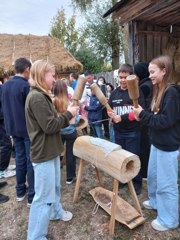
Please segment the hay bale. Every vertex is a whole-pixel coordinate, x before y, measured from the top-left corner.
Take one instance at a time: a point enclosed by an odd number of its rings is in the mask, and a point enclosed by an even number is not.
[[[172,40],[172,38],[167,44],[166,48],[164,49],[163,49],[162,53],[165,55],[167,55],[171,57],[173,61],[174,67],[176,74],[177,75],[179,75],[180,73],[180,39],[176,39]]]

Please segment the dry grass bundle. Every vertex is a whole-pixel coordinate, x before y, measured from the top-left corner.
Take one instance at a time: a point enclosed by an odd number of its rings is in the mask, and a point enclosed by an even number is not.
[[[82,64],[78,61],[60,44],[58,39],[48,36],[21,35],[21,34],[17,35],[5,34],[0,34],[0,72],[1,76],[7,73],[10,75],[12,74],[14,70],[13,66],[16,59],[20,57],[24,57],[28,59],[33,62],[40,59],[48,60],[56,66],[57,74],[60,76],[67,74],[73,71],[82,72],[83,68]]]
[[[176,39],[172,41],[172,40],[169,41],[165,49],[163,50],[163,54],[165,55],[169,55],[172,59],[174,64],[174,68],[177,76],[179,76],[180,74],[180,39]]]

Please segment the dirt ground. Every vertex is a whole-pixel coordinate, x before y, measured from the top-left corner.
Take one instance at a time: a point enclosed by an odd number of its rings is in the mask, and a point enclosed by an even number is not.
[[[63,166],[62,173],[62,202],[65,209],[72,211],[74,216],[71,222],[54,221],[49,223],[48,240],[113,240],[108,235],[108,226],[110,218],[108,214],[103,209],[99,207],[97,212],[94,216],[92,213],[95,205],[95,202],[88,191],[98,186],[99,186],[94,168],[90,164],[86,164],[83,171],[78,199],[77,203],[73,203],[73,197],[75,186],[75,182],[71,185],[66,185],[65,180],[66,179],[65,172],[65,166]],[[7,195],[11,198],[8,202],[1,204],[0,209],[0,240],[26,240],[27,236],[27,230],[29,211],[27,207],[27,199],[19,203],[15,199],[15,176],[6,180],[9,184],[0,192]],[[151,222],[156,216],[156,212],[151,210],[147,210],[142,207],[143,214],[146,219],[145,223],[131,230],[126,226],[116,221],[115,228],[115,233],[114,240],[180,240],[180,229],[164,232],[157,232],[151,228]],[[113,179],[103,173],[102,173],[105,183],[106,189],[111,190],[113,189]],[[128,189],[124,188],[119,191],[119,195],[128,202],[131,202],[131,198]],[[138,196],[141,206],[143,201],[147,198],[147,194],[146,181],[143,181],[143,192]],[[12,159],[11,163],[13,163]]]

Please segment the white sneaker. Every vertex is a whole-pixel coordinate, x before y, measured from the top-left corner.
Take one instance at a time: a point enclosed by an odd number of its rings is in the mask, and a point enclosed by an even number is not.
[[[21,197],[18,197],[17,195],[16,200],[17,202],[21,202],[25,199],[26,195],[26,192],[25,195]]]
[[[12,164],[8,166],[7,170],[15,170],[16,169],[16,165],[14,164]]]
[[[6,171],[1,171],[0,174],[0,178],[7,178],[12,177],[16,175],[16,171],[14,170],[4,170]]]
[[[151,222],[152,228],[158,231],[164,231],[171,230],[171,229],[161,225],[157,220],[156,218],[155,220],[154,220]]]
[[[27,208],[31,209],[29,208],[31,208],[31,203],[27,203]]]
[[[70,221],[72,219],[73,215],[72,213],[68,211],[64,211],[64,212],[61,218],[60,219],[60,220],[65,221]]]
[[[143,206],[147,209],[153,209],[151,205],[150,206],[150,202],[151,201],[147,200],[143,202]]]

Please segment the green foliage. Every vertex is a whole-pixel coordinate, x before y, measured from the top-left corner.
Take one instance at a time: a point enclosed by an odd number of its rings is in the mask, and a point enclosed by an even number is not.
[[[103,59],[101,58],[98,59],[96,54],[93,51],[93,50],[85,46],[83,47],[81,47],[75,54],[76,58],[82,63],[84,67],[84,71],[89,70],[93,72],[94,73],[98,73],[103,71],[104,63]]]
[[[86,11],[90,6],[91,8],[91,6],[94,1],[95,0],[71,0],[72,3],[75,8],[79,8],[81,12],[82,11]]]
[[[75,15],[69,18],[68,22],[67,22],[65,14],[63,7],[61,10],[58,10],[57,15],[53,18],[52,22],[51,33],[52,36],[58,38],[65,48],[73,54],[74,54],[77,49],[78,45],[78,38],[79,38],[78,34],[78,30],[76,30],[76,20]]]
[[[53,18],[51,30],[51,34],[53,37],[57,37],[66,49],[78,59],[83,65],[84,66],[84,70],[90,70],[94,73],[96,73],[100,71],[102,71],[104,65],[104,61],[102,57],[98,57],[98,54],[93,51],[88,45],[89,30],[86,28],[87,29],[76,30],[76,20],[75,15],[69,18],[68,22],[65,15],[64,9],[63,8],[60,10],[58,10],[57,15]]]
[[[84,14],[86,21],[80,29],[76,29],[76,19],[75,14],[67,20],[65,14],[64,9],[58,10],[57,15],[53,18],[51,30],[51,35],[58,38],[67,50],[77,57],[80,62],[84,65],[84,70],[88,69],[96,73],[108,70],[115,69],[119,68],[119,62],[120,56],[124,54],[124,45],[123,34],[119,27],[118,22],[112,18],[112,16],[104,19],[102,16],[111,6],[117,2],[117,0],[110,0],[112,1],[104,0],[95,1],[93,0],[71,0],[74,6],[84,11]]]
[[[120,57],[124,55],[124,37],[122,32],[116,19],[111,16],[104,18],[102,17],[105,12],[117,2],[117,0],[101,0],[97,1],[89,0],[70,0],[83,11],[86,17],[86,28],[88,32],[88,38],[89,46],[91,47],[98,57],[103,58],[105,62],[111,62],[113,70],[119,68]]]

